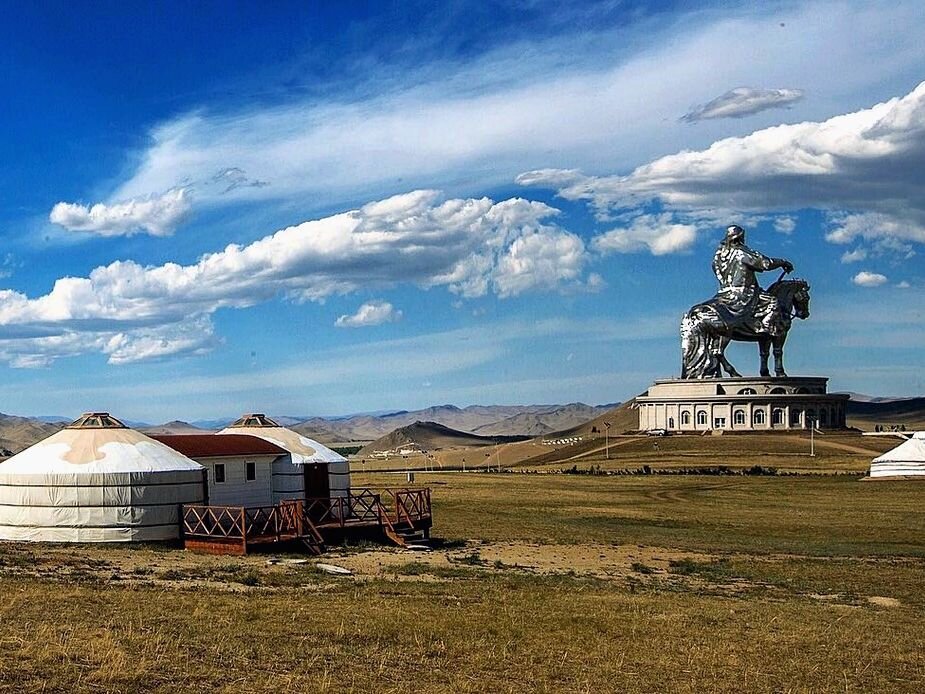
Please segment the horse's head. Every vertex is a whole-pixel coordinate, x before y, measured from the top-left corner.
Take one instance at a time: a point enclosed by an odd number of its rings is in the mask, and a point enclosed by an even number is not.
[[[776,297],[784,315],[804,319],[808,318],[810,314],[810,285],[803,279],[780,279],[768,288],[768,292]]]

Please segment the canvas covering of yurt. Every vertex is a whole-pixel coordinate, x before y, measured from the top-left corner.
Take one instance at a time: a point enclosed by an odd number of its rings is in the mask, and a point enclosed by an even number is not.
[[[327,465],[330,496],[345,496],[350,487],[349,463],[346,458],[320,443],[282,426],[262,413],[244,414],[229,427],[217,432],[218,435],[229,434],[245,434],[258,437],[274,443],[289,452],[291,461],[277,461],[274,465],[274,478],[275,490],[279,499],[290,498],[295,494],[304,494],[304,476],[301,468],[316,463],[323,463]]]
[[[0,539],[26,541],[84,542],[158,541],[179,537],[179,504],[203,503],[205,497],[204,468],[196,462],[124,424],[107,413],[87,413],[67,427],[0,464]]]
[[[917,432],[911,437],[895,448],[874,459],[870,468],[870,478],[885,477],[925,476],[925,432]]]

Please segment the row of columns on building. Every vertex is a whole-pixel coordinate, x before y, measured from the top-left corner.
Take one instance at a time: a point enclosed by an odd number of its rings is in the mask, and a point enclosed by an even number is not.
[[[751,429],[756,427],[769,428],[793,428],[806,429],[810,427],[810,421],[814,419],[816,426],[827,427],[840,427],[845,425],[845,417],[844,408],[838,405],[813,407],[793,406],[789,404],[780,405],[762,404],[732,405],[731,410],[729,404],[696,405],[692,404],[677,405],[681,421],[677,422],[666,414],[667,429],[685,429],[690,426],[695,429],[734,428],[741,427]],[[718,420],[725,420],[726,412],[731,412],[732,422]],[[738,413],[744,414],[744,421],[735,421]],[[722,407],[722,415],[717,415],[716,407]],[[685,422],[683,418],[686,413],[692,420]],[[666,406],[653,404],[646,407],[654,408]],[[701,421],[701,413],[706,415],[706,422]],[[761,413],[758,418],[755,413]]]

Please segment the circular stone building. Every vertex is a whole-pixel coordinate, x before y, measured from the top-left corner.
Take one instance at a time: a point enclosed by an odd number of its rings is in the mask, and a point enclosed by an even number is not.
[[[107,413],[87,413],[67,427],[0,464],[0,539],[25,541],[92,542],[151,541],[176,539],[179,535],[179,505],[204,503],[205,495],[204,467],[165,445],[125,425]]]
[[[687,380],[671,379],[657,380],[644,395],[637,397],[640,430],[662,429],[674,432],[717,430],[728,431],[760,431],[806,429],[815,426],[822,429],[837,429],[846,427],[846,403],[849,398],[848,394],[828,394],[826,390],[828,379],[823,377],[731,377]]]

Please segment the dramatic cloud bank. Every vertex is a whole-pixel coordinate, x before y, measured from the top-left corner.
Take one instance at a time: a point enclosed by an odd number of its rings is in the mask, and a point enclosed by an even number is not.
[[[15,365],[40,365],[58,356],[96,350],[107,354],[112,364],[206,350],[216,341],[208,316],[220,308],[244,308],[281,296],[294,301],[321,300],[332,295],[405,283],[426,287],[442,286],[463,297],[477,297],[492,292],[503,298],[534,290],[595,289],[600,278],[582,276],[587,255],[582,239],[550,222],[559,212],[542,203],[515,198],[495,203],[488,198],[443,200],[437,191],[420,190],[367,204],[362,208],[293,226],[246,245],[233,244],[190,265],[143,266],[130,260],[95,268],[88,276],[59,278],[50,293],[33,299],[12,290],[0,290],[0,357]],[[344,318],[344,326],[364,318],[359,316]],[[365,319],[381,314],[373,306]]]
[[[812,207],[829,212],[832,227],[826,238],[833,243],[849,243],[858,238],[874,241],[881,247],[908,252],[905,242],[925,243],[925,199],[921,173],[925,164],[925,82],[908,94],[868,108],[820,122],[810,122],[766,128],[746,136],[719,140],[705,150],[681,152],[654,160],[625,176],[588,177],[575,170],[546,169],[527,172],[516,179],[523,185],[540,185],[555,188],[565,199],[589,201],[602,219],[655,201],[679,216],[694,220],[705,215],[714,217],[718,210],[732,210],[738,213],[772,213]],[[625,244],[618,235],[617,245]]]
[[[784,107],[799,101],[803,96],[803,91],[798,89],[762,89],[746,87],[740,87],[731,90],[705,104],[695,107],[681,118],[682,121],[691,122],[710,119],[727,118],[741,118],[774,108]]]
[[[391,303],[379,300],[363,303],[353,315],[341,315],[334,324],[339,327],[349,327],[353,328],[360,327],[374,326],[399,321],[402,317],[402,312],[395,309]]]
[[[629,167],[667,151],[679,150],[717,130],[714,119],[693,130],[677,118],[706,94],[720,94],[732,84],[747,84],[759,73],[781,85],[798,84],[817,99],[814,104],[797,101],[795,89],[750,90],[705,107],[700,119],[751,112],[785,103],[814,113],[820,103],[838,104],[919,68],[925,55],[925,44],[917,39],[925,27],[919,3],[898,0],[886,6],[853,1],[757,4],[726,14],[703,9],[667,20],[660,14],[644,14],[615,29],[595,31],[583,26],[570,33],[500,48],[463,63],[439,63],[398,70],[386,65],[355,93],[300,96],[270,107],[258,99],[245,99],[237,109],[201,108],[153,126],[147,146],[137,155],[138,165],[114,192],[114,199],[133,199],[196,181],[196,204],[205,206],[243,200],[273,200],[324,193],[359,199],[393,193],[398,180],[408,187],[457,185],[477,171],[480,185],[503,184],[519,171],[542,166]],[[742,50],[740,37],[747,37],[748,50]]]
[[[51,222],[71,231],[85,232],[107,237],[132,235],[138,233],[145,233],[155,236],[170,236],[178,226],[188,218],[191,208],[190,197],[184,188],[177,188],[158,196],[141,197],[108,205],[99,202],[91,207],[73,203],[59,202],[52,209],[49,216]]]

